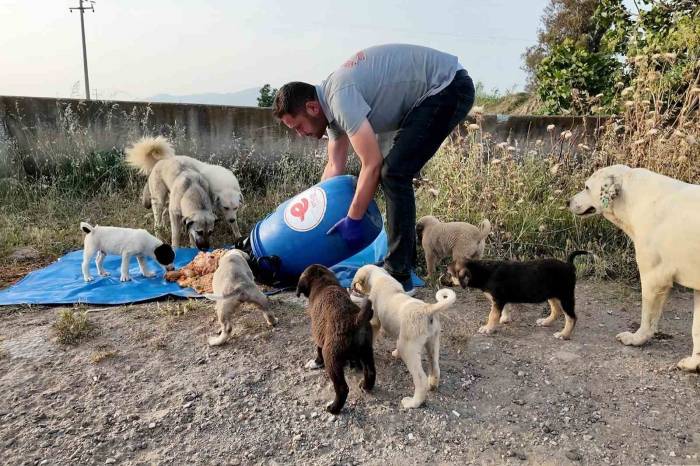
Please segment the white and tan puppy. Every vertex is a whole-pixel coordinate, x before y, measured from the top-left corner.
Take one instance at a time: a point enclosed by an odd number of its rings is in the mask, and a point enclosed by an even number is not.
[[[130,281],[129,270],[129,264],[131,256],[135,256],[144,277],[152,277],[156,274],[148,270],[145,258],[152,257],[167,270],[171,269],[175,256],[173,249],[169,246],[143,229],[136,229],[94,225],[94,227],[84,221],[80,223],[81,230],[85,233],[82,267],[82,272],[85,283],[92,280],[89,271],[89,261],[96,254],[96,265],[98,272],[102,277],[110,275],[103,267],[103,262],[106,255],[111,254],[122,256],[120,282]]]
[[[642,311],[640,328],[634,333],[622,332],[616,338],[625,345],[641,345],[649,341],[657,330],[664,303],[674,283],[694,289],[694,313],[692,329],[693,343],[693,354],[677,363],[679,368],[688,371],[700,370],[700,186],[686,183],[640,168],[633,168],[623,165],[614,165],[597,171],[585,182],[585,188],[570,199],[569,208],[575,214],[581,217],[600,214],[624,231],[634,243],[636,259],[641,281],[642,295]]]
[[[401,403],[404,408],[416,408],[422,405],[427,395],[427,391],[435,389],[439,385],[440,374],[439,361],[440,321],[437,313],[447,309],[457,300],[454,291],[447,289],[438,290],[436,297],[437,303],[429,304],[405,294],[402,285],[383,269],[374,265],[365,265],[357,271],[352,284],[352,289],[361,294],[369,296],[375,314],[370,322],[372,326],[375,340],[380,330],[397,341],[397,347],[391,354],[403,360],[412,376],[414,384],[414,396],[401,399]],[[420,359],[424,348],[427,353],[430,368],[427,378]]]
[[[238,211],[243,201],[242,195],[238,180],[231,170],[221,166],[210,164],[188,156],[176,155],[172,146],[166,138],[160,136],[156,137],[144,137],[127,150],[127,157],[130,162],[147,173],[143,168],[148,162],[153,165],[160,160],[172,159],[176,160],[185,166],[196,170],[206,179],[214,206],[218,210],[229,225],[234,237],[234,241],[240,238],[241,234],[237,219]],[[151,197],[145,192],[149,188],[148,183],[144,188],[144,196]]]
[[[268,312],[269,304],[268,298],[259,290],[254,282],[253,274],[247,262],[250,258],[245,252],[235,249],[226,253],[219,261],[218,266],[213,276],[213,294],[204,294],[207,298],[216,301],[216,311],[220,328],[220,335],[213,337],[209,337],[208,342],[212,346],[224,344],[233,331],[231,319],[236,310],[245,303],[253,303],[260,308],[267,323],[271,327],[275,326],[277,320],[274,315]]]

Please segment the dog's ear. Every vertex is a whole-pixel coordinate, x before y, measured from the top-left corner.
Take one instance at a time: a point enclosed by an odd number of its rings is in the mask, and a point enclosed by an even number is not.
[[[621,185],[618,180],[614,175],[612,175],[607,177],[604,181],[601,186],[600,195],[600,202],[604,208],[608,208],[610,204],[614,199],[618,197],[621,191]]]
[[[193,225],[194,221],[188,217],[183,217],[182,219],[182,223],[185,229],[188,230],[189,230],[192,225]]]
[[[239,193],[239,207],[244,204],[244,199],[242,193]]]
[[[250,256],[245,251],[239,250],[238,249],[238,253],[247,261],[251,260],[250,259]]]
[[[415,229],[417,238],[419,242],[422,242],[422,237],[424,228],[423,224],[419,222],[418,224],[417,222]]]
[[[155,258],[160,264],[164,265],[168,265],[173,263],[175,257],[175,253],[170,245],[164,243],[159,246],[155,248],[154,253]]]
[[[464,288],[468,287],[469,282],[471,279],[471,273],[466,263],[461,263],[462,267],[458,270],[458,277],[460,285]]]
[[[213,204],[218,208],[222,208],[220,196],[219,195],[215,195],[213,200]]]
[[[461,286],[462,288],[466,288],[469,282],[471,275],[467,266],[466,262],[462,261],[456,261],[448,264],[448,273],[450,274],[452,282],[455,285]]]
[[[368,294],[367,292],[367,288],[366,284],[367,280],[367,273],[364,271],[356,273],[351,285],[351,288],[359,293],[364,295]]]
[[[303,273],[300,277],[297,284],[296,293],[297,298],[302,294],[308,298],[310,293],[309,286],[309,281],[307,273]]]

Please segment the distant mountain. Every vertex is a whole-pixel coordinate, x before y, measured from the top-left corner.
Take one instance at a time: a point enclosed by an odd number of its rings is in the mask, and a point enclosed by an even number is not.
[[[232,93],[207,93],[187,95],[180,95],[160,94],[144,99],[149,102],[189,103],[212,105],[249,106],[257,106],[257,98],[259,95],[259,88],[251,88]]]

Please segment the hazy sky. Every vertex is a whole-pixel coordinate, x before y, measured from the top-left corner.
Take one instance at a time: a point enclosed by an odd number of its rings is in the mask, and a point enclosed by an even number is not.
[[[277,86],[293,79],[318,83],[360,48],[383,43],[413,43],[432,47],[457,55],[475,81],[482,81],[487,89],[521,87],[524,83],[521,55],[527,46],[534,44],[541,14],[548,0],[347,0],[343,1],[233,0],[166,1],[162,0],[97,0],[94,11],[85,14],[90,81],[93,97],[135,100],[160,93],[187,94],[210,92],[232,92],[269,83]],[[78,4],[78,0],[0,0],[0,95],[24,95],[57,97],[84,96],[79,14],[67,9]]]

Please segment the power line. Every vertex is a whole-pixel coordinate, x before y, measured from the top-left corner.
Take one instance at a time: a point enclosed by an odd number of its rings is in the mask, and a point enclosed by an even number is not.
[[[82,37],[82,48],[83,54],[84,72],[85,88],[86,100],[90,100],[88,69],[86,47],[84,20],[83,16],[85,10],[90,10],[94,12],[94,1],[88,0],[88,3],[91,3],[89,7],[83,5],[83,0],[79,0],[79,6],[75,7],[69,8],[71,14],[73,10],[79,10],[80,12],[81,31]]]

